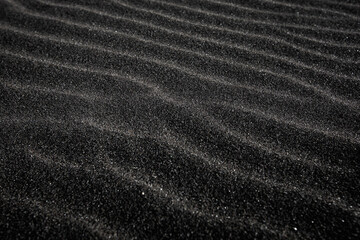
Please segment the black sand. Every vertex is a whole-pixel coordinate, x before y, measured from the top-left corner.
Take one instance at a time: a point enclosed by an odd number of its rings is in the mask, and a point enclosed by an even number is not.
[[[172,0],[162,1],[90,0],[0,0],[0,239],[322,239],[359,239],[360,231],[359,161],[360,157],[360,2],[332,0],[305,1],[275,0]]]

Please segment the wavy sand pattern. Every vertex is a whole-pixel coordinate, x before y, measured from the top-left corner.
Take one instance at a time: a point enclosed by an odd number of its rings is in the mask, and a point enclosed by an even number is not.
[[[360,235],[360,185],[359,181],[360,159],[360,3],[355,0],[319,0],[315,1],[289,0],[138,0],[91,0],[0,0],[0,239],[306,239],[358,239]]]

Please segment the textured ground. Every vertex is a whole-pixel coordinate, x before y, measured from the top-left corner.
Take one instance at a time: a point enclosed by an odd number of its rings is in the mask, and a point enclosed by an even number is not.
[[[343,1],[329,0],[197,0],[107,0],[0,0],[0,239],[280,239],[359,239],[360,231],[360,3],[356,0]]]

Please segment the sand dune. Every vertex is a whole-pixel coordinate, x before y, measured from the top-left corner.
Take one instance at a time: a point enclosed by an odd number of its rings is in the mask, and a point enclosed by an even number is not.
[[[0,239],[280,239],[357,239],[360,234],[359,156],[360,150],[360,4],[355,1],[222,0],[139,0],[78,1],[62,0],[0,0],[0,207]]]

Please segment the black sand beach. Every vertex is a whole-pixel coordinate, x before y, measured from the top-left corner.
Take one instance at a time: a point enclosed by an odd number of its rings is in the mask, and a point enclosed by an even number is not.
[[[356,0],[241,0],[106,0],[0,0],[0,239],[360,239],[360,2]]]

